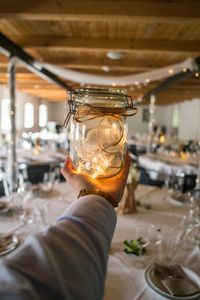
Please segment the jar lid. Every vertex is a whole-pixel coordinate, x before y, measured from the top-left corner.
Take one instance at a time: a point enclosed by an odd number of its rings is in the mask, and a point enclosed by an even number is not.
[[[100,107],[120,107],[124,108],[127,107],[127,97],[126,92],[124,89],[114,88],[80,88],[82,89],[77,89],[74,93],[74,99],[77,105],[81,105],[90,104],[91,106]]]
[[[120,115],[124,117],[129,117],[134,115],[137,113],[137,109],[134,105],[131,96],[126,95],[126,91],[124,89],[114,88],[107,88],[109,89],[101,88],[103,89],[95,88],[83,88],[75,90],[75,92],[71,93],[71,97],[68,101],[69,111],[64,122],[64,127],[67,127],[71,116],[73,114],[75,115],[77,111],[77,107],[81,107],[82,112],[85,107],[90,108],[90,113],[95,114],[98,112],[105,114],[111,114]]]

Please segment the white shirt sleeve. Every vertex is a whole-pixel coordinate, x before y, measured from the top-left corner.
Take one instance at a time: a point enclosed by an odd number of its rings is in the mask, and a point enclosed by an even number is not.
[[[30,236],[22,247],[11,257],[4,259],[0,267],[0,299],[3,300],[37,300],[59,300],[63,299],[72,300],[98,300],[103,298],[105,278],[108,254],[109,249],[116,223],[116,214],[111,204],[100,196],[94,195],[88,195],[74,201],[57,223],[38,235]]]

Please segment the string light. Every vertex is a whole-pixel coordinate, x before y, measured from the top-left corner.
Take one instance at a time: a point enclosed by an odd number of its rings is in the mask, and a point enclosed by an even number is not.
[[[183,72],[187,72],[187,69],[185,68],[183,68]]]
[[[149,83],[150,81],[150,79],[148,78],[144,80],[146,81],[144,82]]]
[[[170,69],[168,70],[169,74],[173,74],[174,70],[173,72],[173,69]]]
[[[134,83],[135,85],[139,85],[139,81],[135,81]]]
[[[195,74],[196,77],[199,77],[199,73],[197,71]]]

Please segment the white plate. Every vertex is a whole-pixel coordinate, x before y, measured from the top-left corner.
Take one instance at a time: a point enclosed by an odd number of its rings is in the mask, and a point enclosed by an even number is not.
[[[194,295],[188,296],[175,296],[171,295],[154,274],[154,265],[150,265],[146,270],[145,275],[145,279],[147,283],[154,291],[160,295],[169,299],[184,300],[199,300],[200,298],[200,291]],[[183,270],[190,279],[199,286],[199,290],[200,288],[200,276],[196,273],[190,269],[182,266],[182,268]]]

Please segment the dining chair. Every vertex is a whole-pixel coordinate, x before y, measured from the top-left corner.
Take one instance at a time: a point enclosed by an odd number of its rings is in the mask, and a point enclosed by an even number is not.
[[[160,180],[154,180],[150,178],[148,171],[150,172],[151,170],[146,169],[142,167],[139,167],[140,175],[139,183],[141,184],[148,185],[156,186],[161,187],[164,185],[164,181]]]
[[[0,166],[0,197],[5,196],[9,196],[10,194],[9,184],[7,178],[6,172],[3,166]]]
[[[184,177],[183,181],[182,192],[185,193],[185,192],[193,190],[195,188],[196,184],[197,175],[195,174],[185,174]]]
[[[45,173],[49,173],[51,170],[50,165],[48,164],[44,164],[42,165],[28,165],[27,168],[27,180],[33,184],[37,184],[43,182],[44,177]]]

